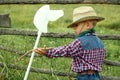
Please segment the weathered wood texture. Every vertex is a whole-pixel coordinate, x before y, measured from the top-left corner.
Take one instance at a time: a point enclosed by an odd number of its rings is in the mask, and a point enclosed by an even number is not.
[[[15,49],[7,47],[0,45],[0,50],[3,50],[9,52],[13,54],[17,54],[21,56],[21,54],[22,56],[25,52]],[[34,57],[41,57],[41,55],[37,54],[36,53]],[[25,57],[31,57],[31,54],[29,54]]]
[[[106,60],[105,58],[104,63],[107,65],[120,67],[120,62],[110,61],[112,60]]]
[[[37,31],[34,31],[22,30],[8,29],[3,29],[5,28],[2,29],[1,27],[0,31],[0,35],[18,35],[31,36],[37,36]],[[44,33],[43,32],[42,37],[47,37],[60,38],[75,38],[75,34],[69,33]],[[106,40],[120,40],[120,34],[115,34],[117,35],[98,35],[101,39]]]
[[[0,27],[5,27],[10,28],[11,26],[11,20],[9,16],[9,14],[0,14]]]
[[[48,70],[39,68],[33,68],[33,67],[29,70],[32,72],[44,74],[53,74],[59,76],[68,76],[69,73],[65,72],[55,71]],[[19,70],[24,70],[25,71],[27,67],[23,66],[19,66],[14,64],[7,64],[9,65],[5,65],[9,68]],[[114,77],[110,76],[112,77],[100,76],[101,78],[101,80],[120,80],[120,78],[118,77]],[[70,76],[73,78],[77,77],[76,76],[76,74],[74,73],[70,73]],[[4,65],[1,61],[0,63],[0,67],[4,67]]]
[[[56,4],[78,4],[82,3],[86,4],[84,3],[95,4],[120,4],[120,0],[0,0],[0,4],[35,4],[46,3],[44,4],[48,3],[49,5],[49,3]]]

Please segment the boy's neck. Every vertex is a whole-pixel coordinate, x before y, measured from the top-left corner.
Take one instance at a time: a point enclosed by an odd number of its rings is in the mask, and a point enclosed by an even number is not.
[[[85,34],[90,33],[95,33],[95,29],[93,27],[92,29],[86,30],[79,34],[78,37],[84,36]]]

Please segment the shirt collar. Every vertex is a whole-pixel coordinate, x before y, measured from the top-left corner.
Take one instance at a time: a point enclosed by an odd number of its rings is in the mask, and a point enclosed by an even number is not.
[[[95,35],[95,29],[93,28],[89,30],[83,32],[78,36],[76,37],[81,37],[85,35]]]

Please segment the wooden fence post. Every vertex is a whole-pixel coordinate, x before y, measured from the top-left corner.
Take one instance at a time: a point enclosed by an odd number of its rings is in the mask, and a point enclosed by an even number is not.
[[[9,14],[0,14],[0,27],[4,27],[9,28],[11,27],[11,20],[9,16]]]

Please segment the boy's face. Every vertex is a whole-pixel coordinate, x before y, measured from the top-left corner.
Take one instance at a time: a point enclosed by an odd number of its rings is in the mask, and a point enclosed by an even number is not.
[[[76,35],[80,35],[81,33],[92,28],[93,28],[93,24],[91,20],[83,22],[81,22],[74,25],[73,28],[76,34]]]
[[[80,22],[82,23],[78,23],[73,26],[73,30],[74,29],[76,35],[78,35],[82,32],[83,28],[84,30],[85,22]]]

